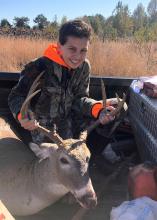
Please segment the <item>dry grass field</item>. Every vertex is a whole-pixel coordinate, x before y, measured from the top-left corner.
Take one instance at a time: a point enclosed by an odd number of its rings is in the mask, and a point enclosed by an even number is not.
[[[21,70],[26,63],[33,59],[34,59],[43,54],[44,48],[46,48],[49,43],[50,42],[40,39],[40,40],[21,38],[20,38],[0,37],[0,71],[11,72],[17,72]]]
[[[97,39],[93,39],[90,46],[89,50],[88,57],[91,63],[92,70],[92,74],[96,75],[95,74],[107,76],[124,76],[131,77],[151,75],[156,75],[157,65],[157,46],[155,43],[143,44],[136,43],[131,41],[123,42],[120,41],[118,42],[109,41],[103,42]],[[16,72],[21,70],[26,63],[33,59],[42,55],[44,50],[50,42],[42,39],[15,38],[5,37],[0,37],[0,71],[7,72]]]

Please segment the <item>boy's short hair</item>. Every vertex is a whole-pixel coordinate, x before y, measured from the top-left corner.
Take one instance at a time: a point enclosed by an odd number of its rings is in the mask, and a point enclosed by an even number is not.
[[[71,36],[81,38],[85,38],[90,39],[91,33],[91,27],[86,23],[82,20],[78,19],[74,19],[76,20],[69,21],[63,24],[60,29],[59,32],[59,41],[61,45],[64,45],[66,42],[68,37]]]

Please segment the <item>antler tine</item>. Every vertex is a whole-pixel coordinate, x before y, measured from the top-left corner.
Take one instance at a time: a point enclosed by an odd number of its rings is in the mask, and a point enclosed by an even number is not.
[[[79,139],[83,140],[84,142],[87,138],[88,133],[87,130],[85,130],[81,132],[79,136]]]
[[[107,95],[106,97],[106,91],[104,83],[101,77],[101,85],[102,95],[103,105],[103,109],[106,109],[106,101],[107,97],[106,99]]]
[[[28,112],[28,108],[30,101],[36,94],[40,92],[40,89],[36,91],[35,91],[39,84],[40,84],[39,81],[39,80],[44,73],[46,71],[42,71],[36,78],[31,86],[26,98],[26,99],[22,105],[20,112],[21,112],[22,116],[27,114]]]
[[[117,100],[118,103],[120,103],[120,99],[117,93],[115,93]]]
[[[123,94],[123,98],[121,102],[118,95],[118,104],[117,108],[110,113],[112,116],[115,116],[119,113],[123,106],[125,102],[126,98],[126,94],[124,92]]]
[[[28,97],[26,99],[23,103],[20,111],[22,115],[23,116],[27,114],[28,112],[28,108],[30,101],[35,95],[41,91],[40,89],[36,91]]]
[[[64,148],[65,146],[63,139],[55,132],[57,131],[51,131],[47,129],[40,125],[39,124],[38,122],[37,127],[38,125],[37,129],[41,131],[41,132],[45,134],[45,137],[46,135],[49,139],[50,137],[50,140],[54,141],[58,146]]]
[[[29,97],[36,89],[40,83],[39,80],[44,73],[46,71],[42,71],[36,78],[33,83],[28,93],[27,97]]]

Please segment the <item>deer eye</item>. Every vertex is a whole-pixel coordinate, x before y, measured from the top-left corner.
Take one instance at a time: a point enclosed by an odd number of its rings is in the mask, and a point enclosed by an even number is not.
[[[61,159],[60,157],[60,161],[61,163],[66,165],[69,164],[68,160],[66,158],[62,157]]]

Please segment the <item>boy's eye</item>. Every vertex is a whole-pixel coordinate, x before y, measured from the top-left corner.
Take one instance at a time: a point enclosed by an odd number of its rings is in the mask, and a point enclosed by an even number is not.
[[[76,51],[75,48],[69,48],[70,51],[75,52]]]
[[[88,50],[84,49],[80,51],[83,53],[87,53],[87,51]]]
[[[77,52],[77,49],[72,47],[67,49],[71,50],[70,51],[74,53]],[[87,49],[84,49],[80,50],[80,53],[84,54],[87,53]]]

